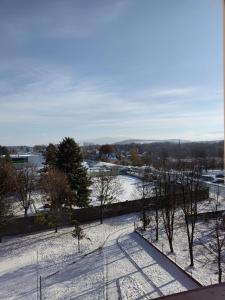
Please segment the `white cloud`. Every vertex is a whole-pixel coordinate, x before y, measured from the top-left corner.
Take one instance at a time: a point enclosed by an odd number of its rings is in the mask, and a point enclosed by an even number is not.
[[[31,127],[40,125],[54,133],[54,130],[59,132],[64,127],[69,128],[79,133],[79,139],[88,138],[87,134],[98,136],[103,135],[116,136],[114,134],[128,136],[148,136],[148,138],[159,138],[172,137],[177,138],[185,136],[189,138],[190,132],[193,136],[207,136],[207,132],[223,128],[222,102],[214,101],[212,106],[202,105],[206,101],[210,104],[212,99],[221,99],[221,92],[208,91],[203,87],[168,87],[155,90],[148,90],[125,93],[117,91],[116,86],[102,81],[100,85],[97,79],[81,78],[64,71],[60,70],[31,67],[27,78],[22,73],[16,80],[25,82],[13,91],[11,87],[11,80],[1,81],[5,91],[0,97],[1,108],[0,113],[0,126],[23,125]]]

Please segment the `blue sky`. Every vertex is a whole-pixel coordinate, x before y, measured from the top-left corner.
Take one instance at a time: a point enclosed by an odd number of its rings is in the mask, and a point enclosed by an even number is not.
[[[71,136],[80,141],[94,139],[99,137],[164,139],[176,138],[196,140],[206,140],[223,139],[223,88],[222,25],[222,0],[38,0],[0,0],[0,35],[1,39],[0,56],[0,144],[11,145],[27,144],[28,145],[57,142],[64,136]]]

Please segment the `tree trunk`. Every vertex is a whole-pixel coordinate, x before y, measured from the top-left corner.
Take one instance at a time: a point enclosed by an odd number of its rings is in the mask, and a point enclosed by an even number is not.
[[[217,258],[218,262],[218,282],[221,283],[222,281],[222,276],[221,261],[221,252],[219,248],[218,251],[218,260]]]
[[[58,231],[58,226],[59,225],[55,224],[55,233],[59,232]]]
[[[78,251],[80,254],[80,239],[78,237]]]
[[[144,207],[143,209],[143,217],[142,215],[143,219],[143,230],[146,231],[146,212]]]
[[[194,262],[193,249],[193,245],[189,244],[189,248],[190,260],[190,266],[193,267],[194,266]]]
[[[27,213],[28,209],[26,206],[24,209],[24,217],[27,217]]]
[[[159,226],[158,213],[158,209],[156,209],[156,241],[158,241],[158,236]]]
[[[222,270],[220,267],[218,275],[218,282],[221,283],[222,281]]]
[[[101,206],[100,217],[100,224],[103,224],[103,206]]]
[[[169,239],[170,252],[173,253],[174,252],[173,247],[172,239]]]

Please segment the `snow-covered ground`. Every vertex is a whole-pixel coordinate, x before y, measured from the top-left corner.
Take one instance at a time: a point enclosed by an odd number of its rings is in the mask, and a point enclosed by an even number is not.
[[[120,195],[118,195],[117,199],[114,200],[113,203],[120,202],[129,201],[134,200],[140,198],[140,195],[138,195],[137,190],[137,184],[141,181],[138,179],[130,176],[122,175],[118,175],[117,178],[121,186],[121,189],[122,191]],[[90,197],[91,197],[91,205],[97,206],[99,203],[96,199],[94,195],[94,193],[92,193]]]
[[[209,285],[214,283],[218,283],[218,273],[216,258],[216,253],[213,252],[210,245],[216,241],[212,236],[214,225],[213,221],[205,222],[201,221],[196,224],[194,246],[194,267],[189,267],[190,265],[187,236],[185,225],[181,222],[177,223],[174,230],[174,239],[173,244],[174,250],[174,254],[169,253],[169,247],[168,242],[162,222],[160,224],[160,230],[159,239],[156,243],[155,238],[155,229],[149,229],[145,232],[141,233],[159,249],[169,256],[170,258],[202,284],[205,285]],[[223,273],[225,270],[223,266]]]
[[[39,233],[14,237],[4,238],[0,248],[0,299],[37,299],[37,274],[42,276],[43,295],[43,299],[69,299],[73,296],[82,294],[90,289],[90,295],[83,299],[96,299],[92,297],[97,284],[97,299],[101,299],[105,288],[104,277],[104,252],[97,249],[104,244],[110,233],[126,228],[133,228],[133,224],[137,217],[136,215],[128,215],[118,218],[106,220],[105,224],[101,225],[97,222],[91,223],[83,226],[85,233],[90,240],[86,239],[81,242],[81,253],[79,254],[77,248],[77,241],[71,237],[72,227],[61,229],[57,234],[51,230]],[[61,271],[54,276],[47,278],[46,277],[59,270]],[[95,253],[83,256],[95,250]],[[99,271],[95,270],[99,266]]]
[[[81,240],[81,254],[77,249],[77,241],[72,238],[71,233],[72,227],[63,228],[57,234],[50,230],[39,233],[8,238],[4,238],[0,251],[0,299],[37,299],[38,287],[36,286],[41,275],[41,287],[42,299],[123,299],[130,300],[139,298],[144,299],[151,299],[159,296],[189,289],[195,287],[189,279],[172,267],[155,252],[135,233],[133,233],[134,225],[138,218],[138,214],[129,214],[123,216],[107,219],[102,226],[97,222],[84,225],[84,231],[89,239]]]
[[[217,210],[225,210],[225,186],[217,184],[209,183],[208,182],[204,184],[209,188],[209,196],[210,198],[200,202],[198,206],[198,213],[200,213],[214,211],[216,210],[216,203],[217,205]]]
[[[103,170],[115,168],[122,167],[113,163],[98,161],[84,161],[83,164],[87,169],[89,173],[102,171]]]
[[[29,216],[35,215],[37,211],[43,211],[44,209],[43,207],[45,203],[44,199],[40,193],[34,193],[31,198],[31,204],[27,212]],[[9,200],[13,202],[12,207],[14,216],[23,216],[24,214],[24,210],[21,203],[16,201],[11,197]]]
[[[190,279],[188,277],[166,258],[135,233],[126,234],[117,234],[116,244],[114,240],[110,242],[110,250],[106,249],[109,258],[107,262],[108,274],[108,281],[110,282],[107,287],[108,291],[109,299],[118,299],[118,293],[122,299],[135,299],[142,297],[145,299],[150,299],[182,291],[193,289],[198,287],[197,284]]]

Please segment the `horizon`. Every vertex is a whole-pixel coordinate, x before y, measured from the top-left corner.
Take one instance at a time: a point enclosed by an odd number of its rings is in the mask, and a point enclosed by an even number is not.
[[[186,1],[174,0],[169,1],[163,0],[138,2],[131,0],[104,1],[100,0],[86,1],[59,1],[43,0],[36,2],[25,0],[19,2],[3,0],[0,4],[0,28],[2,45],[0,51],[0,144],[9,146],[57,143],[65,136],[75,137],[76,142],[104,138],[118,139],[132,136],[141,139],[162,140],[175,139],[199,141],[223,140],[223,67],[222,2],[218,0],[190,0]]]
[[[113,138],[110,143],[110,137],[102,137],[94,139],[94,141],[90,139],[89,140],[79,141],[72,137],[81,147],[87,145],[94,145],[115,144],[122,143],[128,141],[134,141],[135,145],[136,144],[142,143],[137,141],[142,141],[146,144],[158,143],[177,143],[174,141],[180,141],[183,143],[181,144],[190,143],[214,143],[223,142],[224,140],[225,139],[211,140],[195,140],[175,139],[177,138],[171,139],[137,139],[133,138],[121,139]],[[44,143],[36,144],[18,144],[6,145],[0,144],[0,146],[11,147],[31,147],[31,148],[35,146],[47,146],[51,143],[50,142],[45,144]],[[52,143],[56,145],[60,143],[64,137],[58,140],[58,142],[54,143]],[[95,141],[99,141],[100,142],[95,142]]]

